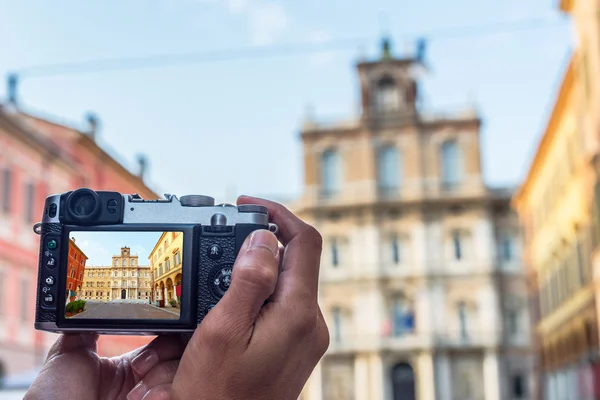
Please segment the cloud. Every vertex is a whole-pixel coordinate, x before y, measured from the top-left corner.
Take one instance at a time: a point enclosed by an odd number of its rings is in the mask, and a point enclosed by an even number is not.
[[[309,57],[309,63],[312,67],[319,68],[323,68],[328,66],[332,64],[335,60],[335,56],[334,52],[330,51],[320,51],[313,54]],[[323,44],[332,40],[331,36],[328,32],[320,30],[314,30],[309,32],[307,36],[308,41],[319,44]]]
[[[284,34],[289,27],[290,23],[289,15],[281,3],[271,0],[194,0],[198,3],[205,5],[214,5],[222,7],[230,14],[243,20],[246,25],[249,32],[249,36],[252,44],[258,46],[273,44],[276,40]]]
[[[267,3],[257,3],[248,9],[249,17],[249,26],[252,43],[255,45],[265,45],[272,44],[280,36],[285,32],[289,24],[289,19],[285,10],[282,5],[278,3],[269,2]]]

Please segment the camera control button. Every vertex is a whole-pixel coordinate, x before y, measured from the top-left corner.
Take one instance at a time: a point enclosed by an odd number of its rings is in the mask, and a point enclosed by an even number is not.
[[[56,259],[51,257],[46,260],[46,266],[49,268],[54,268],[56,265]]]
[[[55,218],[57,213],[57,205],[54,203],[53,203],[49,206],[48,215],[51,218]]]
[[[48,276],[45,280],[46,285],[51,286],[53,286],[55,282],[55,280],[53,276]]]
[[[56,249],[58,245],[56,241],[56,240],[53,239],[48,241],[47,246],[48,249],[52,250]]]
[[[226,267],[220,269],[216,274],[213,283],[217,293],[222,296],[229,288],[231,284],[231,280],[232,268],[230,267]]]
[[[219,259],[222,255],[222,247],[217,244],[213,244],[207,249],[207,254],[210,259],[215,260]]]
[[[54,296],[52,294],[48,293],[47,292],[44,296],[44,302],[46,305],[50,305],[54,304]]]
[[[108,201],[107,206],[107,210],[109,214],[113,215],[117,213],[118,211],[118,204],[117,200],[113,199],[112,199]]]

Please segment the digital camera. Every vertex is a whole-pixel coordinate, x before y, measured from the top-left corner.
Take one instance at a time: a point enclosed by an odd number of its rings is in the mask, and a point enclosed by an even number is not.
[[[138,195],[82,188],[46,198],[42,222],[34,225],[34,231],[41,236],[39,258],[35,329],[54,332],[94,332],[102,334],[150,335],[193,331],[224,294],[230,285],[233,265],[242,243],[251,232],[261,229],[277,232],[277,225],[270,224],[266,206],[248,204],[236,206],[229,204],[216,204],[212,197],[201,195],[187,195],[180,198],[169,194],[158,200],[144,200]]]

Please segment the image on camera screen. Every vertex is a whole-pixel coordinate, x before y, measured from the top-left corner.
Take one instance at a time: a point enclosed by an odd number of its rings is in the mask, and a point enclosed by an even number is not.
[[[70,319],[131,319],[176,320],[180,318],[181,303],[183,232],[81,231],[70,231],[67,272],[65,290],[65,318]]]

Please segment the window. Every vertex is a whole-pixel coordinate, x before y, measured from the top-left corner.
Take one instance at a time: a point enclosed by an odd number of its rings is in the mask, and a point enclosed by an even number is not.
[[[5,274],[4,270],[1,270],[0,268],[0,314],[1,316],[4,307],[4,303],[2,294],[4,293],[4,284]]]
[[[338,153],[334,150],[328,150],[323,153],[321,160],[321,181],[323,193],[329,195],[339,192],[341,185],[341,161]]]
[[[461,238],[461,232],[457,230],[456,230],[452,232],[452,241],[453,255],[455,260],[461,260],[463,256],[463,252]]]
[[[122,266],[126,266],[126,259],[123,259],[122,262]]]
[[[340,308],[336,307],[335,306],[332,310],[334,341],[337,343],[340,343],[342,339],[341,335],[342,327],[342,312]]]
[[[131,271],[131,276],[133,277],[137,276],[136,275],[135,271]]]
[[[585,263],[585,258],[583,252],[583,248],[582,243],[580,239],[577,239],[576,244],[577,258],[578,274],[579,272],[580,281],[579,283],[583,285],[586,281],[587,276],[586,275],[584,263]]]
[[[401,297],[398,297],[393,300],[392,307],[392,331],[393,335],[397,336],[411,332],[414,330],[414,313],[405,299]]]
[[[2,192],[1,194],[2,204],[1,204],[3,212],[7,213],[11,211],[11,202],[12,176],[12,172],[9,168],[5,168],[2,173]]]
[[[176,266],[180,264],[181,262],[180,253],[181,252],[177,251],[174,256],[174,265]]]
[[[457,307],[458,308],[459,326],[460,331],[460,335],[462,339],[467,339],[468,335],[467,334],[467,310],[466,305],[464,302],[460,302]]]
[[[116,288],[118,285],[118,281],[115,280],[113,283],[113,284]]]
[[[68,289],[71,290],[72,288],[72,283],[69,283],[68,285]]]
[[[526,397],[526,384],[524,376],[520,374],[519,374],[512,377],[512,397],[517,399],[521,399]]]
[[[334,267],[337,267],[339,264],[339,254],[338,243],[336,238],[331,239],[331,262]]]
[[[511,261],[513,258],[514,254],[513,245],[513,241],[511,237],[507,234],[505,234],[502,239],[501,244],[501,249],[502,259],[505,261]]]
[[[136,261],[137,260],[133,259],[131,260],[131,264],[129,265],[134,266],[136,265]]]
[[[384,191],[392,191],[397,190],[400,186],[400,178],[401,180],[399,154],[396,148],[390,145],[380,148],[378,152],[377,161],[378,185],[380,190]]]
[[[119,264],[118,263],[118,259],[115,259],[114,262],[114,266],[118,266]]]
[[[513,336],[519,333],[519,314],[517,310],[508,310],[507,314],[507,326],[509,334]]]
[[[170,258],[166,260],[165,263],[165,267],[167,271],[169,271],[171,267]]]
[[[445,187],[450,188],[459,184],[461,179],[461,164],[459,148],[456,141],[452,140],[453,141],[447,141],[442,144],[441,151],[441,159],[442,157],[441,167],[442,183]]]
[[[25,219],[28,223],[32,222],[34,218],[35,206],[35,187],[33,183],[26,184],[25,195]]]
[[[391,238],[391,243],[392,261],[395,265],[399,264],[401,260],[401,256],[400,241],[398,236],[394,234]]]
[[[27,278],[23,277],[22,276],[20,284],[20,290],[21,300],[20,298],[21,306],[21,319],[24,323],[28,321],[29,311],[29,282]]]
[[[375,109],[376,111],[381,113],[398,111],[400,109],[401,99],[399,91],[394,81],[391,77],[386,76],[379,81],[376,87],[373,100]]]

